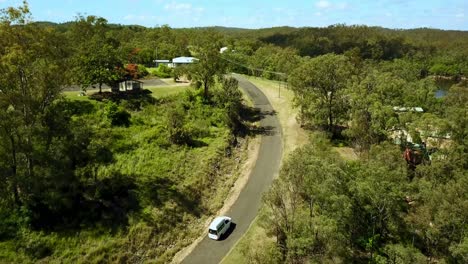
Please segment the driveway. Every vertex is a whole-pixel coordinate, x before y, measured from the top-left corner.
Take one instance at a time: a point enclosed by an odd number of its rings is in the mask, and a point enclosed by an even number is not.
[[[246,231],[256,216],[261,204],[261,200],[263,192],[268,189],[273,180],[278,173],[282,155],[282,139],[280,123],[273,110],[273,109],[265,95],[255,86],[244,78],[238,75],[232,75],[239,81],[239,85],[248,95],[252,100],[255,107],[259,109],[263,115],[263,119],[259,122],[263,132],[261,140],[259,154],[255,165],[253,168],[247,183],[241,192],[238,198],[226,215],[232,218],[235,227],[226,238],[220,241],[215,241],[210,239],[206,236],[182,262],[189,264],[204,264],[219,263]]]

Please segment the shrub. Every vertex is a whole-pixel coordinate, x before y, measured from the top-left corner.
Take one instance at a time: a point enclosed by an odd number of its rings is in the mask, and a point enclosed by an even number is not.
[[[141,65],[143,64],[138,64],[139,75],[139,79],[140,78],[147,76],[149,73],[146,67],[147,66]]]
[[[169,135],[169,139],[171,143],[180,145],[184,144],[188,144],[190,141],[190,135],[187,130],[185,126],[185,111],[183,107],[177,106],[168,111],[167,118],[167,124]]]
[[[22,230],[19,237],[17,246],[18,250],[23,252],[27,255],[34,259],[40,259],[49,256],[53,254],[53,236],[45,236],[43,232],[31,232],[26,230]]]
[[[127,111],[120,107],[115,103],[113,102],[109,102],[106,107],[106,113],[107,117],[110,121],[112,126],[122,126],[129,127],[130,125],[130,119],[131,115]]]
[[[163,78],[168,78],[172,76],[172,72],[173,72],[172,68],[169,68],[167,65],[161,64],[151,73],[158,77]]]

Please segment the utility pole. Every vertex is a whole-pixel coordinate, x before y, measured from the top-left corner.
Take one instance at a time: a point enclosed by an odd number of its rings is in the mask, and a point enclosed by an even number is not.
[[[158,59],[158,49],[156,46],[155,50],[155,54],[156,66],[157,68],[159,66],[157,61]]]
[[[278,83],[278,98],[280,98],[280,97],[281,93],[280,95],[281,84],[281,80],[279,80]]]

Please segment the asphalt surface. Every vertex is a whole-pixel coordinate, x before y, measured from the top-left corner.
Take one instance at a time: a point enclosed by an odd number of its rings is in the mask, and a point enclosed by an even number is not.
[[[219,263],[246,231],[256,216],[261,204],[261,198],[264,191],[268,189],[274,178],[278,173],[282,154],[282,140],[280,124],[266,96],[254,85],[239,75],[233,75],[239,82],[239,86],[249,95],[253,102],[255,107],[261,111],[263,118],[259,123],[263,130],[258,158],[247,183],[241,192],[237,200],[226,215],[232,218],[235,227],[231,229],[227,236],[220,241],[215,241],[210,239],[206,236],[186,258],[181,262],[189,264],[204,264]]]

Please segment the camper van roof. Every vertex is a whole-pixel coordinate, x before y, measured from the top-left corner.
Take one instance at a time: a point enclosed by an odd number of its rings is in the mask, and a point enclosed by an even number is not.
[[[227,218],[224,216],[219,216],[215,218],[211,223],[209,227],[209,229],[216,230],[217,230],[219,224]]]

